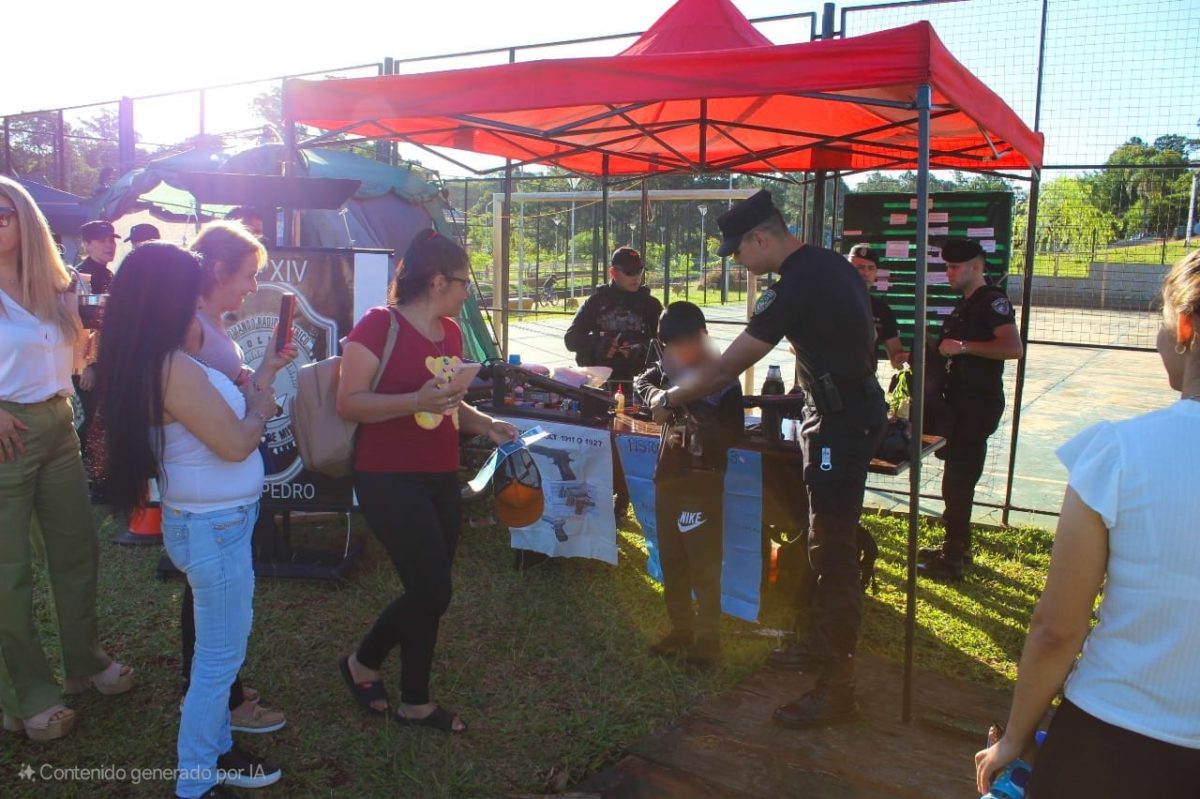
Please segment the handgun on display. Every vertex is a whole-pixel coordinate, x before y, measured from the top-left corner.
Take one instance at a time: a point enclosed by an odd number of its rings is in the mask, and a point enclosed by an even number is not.
[[[567,481],[573,481],[577,479],[571,467],[571,455],[567,452],[537,445],[529,446],[530,451],[535,454],[539,454],[551,459],[559,471],[561,479]]]

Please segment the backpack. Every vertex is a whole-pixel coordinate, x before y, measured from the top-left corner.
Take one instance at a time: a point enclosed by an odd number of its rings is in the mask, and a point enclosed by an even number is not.
[[[348,477],[352,472],[356,430],[359,424],[344,419],[337,414],[336,399],[340,374],[341,356],[336,355],[302,367],[299,371],[294,396],[289,402],[288,411],[301,460],[307,469],[334,478]],[[372,392],[376,389],[393,351],[398,333],[398,326],[395,311],[389,308],[390,325],[380,363],[371,384]]]

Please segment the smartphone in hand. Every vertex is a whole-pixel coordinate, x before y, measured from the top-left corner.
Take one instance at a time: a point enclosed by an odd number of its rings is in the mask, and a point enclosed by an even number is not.
[[[275,351],[279,352],[292,342],[292,331],[295,309],[296,295],[291,292],[286,292],[282,295],[278,322],[275,333]]]

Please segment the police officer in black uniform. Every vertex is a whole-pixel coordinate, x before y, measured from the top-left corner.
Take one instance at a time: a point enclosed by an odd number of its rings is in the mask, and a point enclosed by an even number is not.
[[[651,342],[655,335],[663,306],[643,283],[644,267],[640,253],[632,247],[620,247],[612,255],[610,271],[611,283],[598,288],[579,309],[564,337],[566,348],[574,353],[579,366],[603,366],[613,368],[609,383],[614,392],[619,385],[628,399],[631,395],[631,380],[647,367]]]
[[[81,226],[80,235],[86,256],[75,268],[77,272],[90,278],[90,290],[92,294],[107,294],[114,275],[109,266],[115,259],[117,242],[120,238],[111,222],[103,220],[92,220]],[[91,467],[91,428],[96,408],[96,397],[93,391],[96,379],[95,367],[89,364],[83,370],[81,374],[72,378],[83,412],[83,420],[77,432],[81,443],[81,453],[85,463]]]
[[[897,319],[894,312],[884,297],[874,292],[878,281],[879,253],[866,244],[856,244],[850,250],[848,259],[858,272],[868,289],[875,329],[877,347],[882,347],[893,368],[899,369],[908,361],[909,355],[903,349]]]
[[[718,254],[731,255],[754,276],[777,271],[780,280],[760,295],[751,321],[711,370],[664,393],[654,413],[657,419],[729,382],[766,355],[786,336],[795,349],[800,380],[808,405],[800,432],[804,475],[809,502],[809,561],[818,579],[802,670],[818,674],[816,689],[775,711],[774,721],[786,727],[812,727],[845,720],[856,715],[854,659],[861,616],[861,590],[857,560],[856,527],[862,510],[868,466],[886,429],[886,400],[875,376],[875,334],[869,299],[861,278],[843,256],[826,249],[804,244],[789,232],[769,193],[764,190],[736,204],[717,220],[724,239]]]
[[[988,438],[997,428],[1004,409],[1003,362],[1022,357],[1023,350],[1011,302],[1002,290],[986,282],[986,254],[977,241],[953,238],[943,245],[942,254],[950,287],[963,295],[941,329],[936,353],[930,353],[929,371],[944,370],[941,402],[931,402],[930,407],[939,409],[927,421],[927,432],[945,436],[943,483],[945,537],[941,548],[921,550],[920,573],[937,579],[961,580],[970,557],[972,507],[975,489],[984,467]]]

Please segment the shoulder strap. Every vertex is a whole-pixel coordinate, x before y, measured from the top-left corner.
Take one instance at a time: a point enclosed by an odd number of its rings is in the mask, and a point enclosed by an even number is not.
[[[390,360],[395,345],[399,327],[396,315],[396,310],[390,306],[388,307],[389,317],[389,328],[385,344],[378,368],[371,384],[371,391],[374,392],[378,386],[386,366]]]

